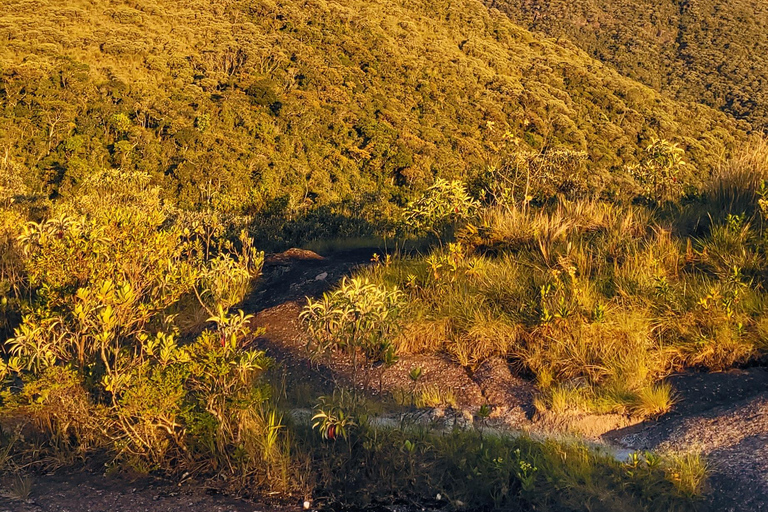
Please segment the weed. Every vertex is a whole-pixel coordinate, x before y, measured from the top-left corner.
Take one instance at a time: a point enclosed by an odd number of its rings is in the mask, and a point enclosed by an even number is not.
[[[390,288],[373,284],[366,278],[345,278],[338,289],[330,293],[325,293],[319,302],[309,299],[300,316],[311,337],[309,348],[316,355],[324,355],[331,351],[342,351],[351,357],[355,380],[360,370],[369,370],[372,364],[388,357],[392,360],[392,342],[399,328],[398,319],[402,293],[396,288]],[[366,384],[369,373],[365,372]]]
[[[15,499],[23,501],[27,500],[31,495],[34,485],[34,481],[32,477],[19,471],[17,471],[8,478],[8,487],[10,495]]]
[[[685,453],[678,453],[669,455],[665,469],[667,477],[675,486],[676,490],[683,496],[689,499],[699,498],[703,493],[707,475],[707,464],[701,454],[694,452],[687,452]]]
[[[435,408],[448,407],[455,408],[457,405],[455,394],[452,390],[449,389],[445,390],[435,385],[429,385],[431,386],[426,386],[416,391],[414,400],[416,407],[423,408]]]
[[[631,407],[632,414],[642,417],[657,417],[668,412],[672,407],[676,400],[670,384],[663,381],[663,383],[653,385],[640,389],[637,393],[636,401]]]

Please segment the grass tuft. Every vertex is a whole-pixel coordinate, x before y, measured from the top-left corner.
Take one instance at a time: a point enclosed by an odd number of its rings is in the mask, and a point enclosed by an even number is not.
[[[634,415],[642,417],[657,417],[669,412],[676,401],[671,385],[665,381],[639,390],[636,396],[636,402],[631,406],[631,411]]]

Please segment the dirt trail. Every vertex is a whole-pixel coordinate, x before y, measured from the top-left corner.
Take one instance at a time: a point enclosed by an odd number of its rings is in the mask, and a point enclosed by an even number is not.
[[[633,422],[623,415],[572,414],[565,417],[536,413],[533,406],[536,390],[531,383],[514,375],[505,359],[499,358],[488,360],[471,372],[443,355],[401,354],[398,363],[388,368],[382,366],[373,370],[368,391],[392,395],[398,391],[414,389],[409,374],[412,368],[420,367],[423,372],[418,384],[419,389],[438,389],[453,394],[457,407],[470,422],[477,411],[484,404],[491,406],[490,422],[494,427],[520,430],[542,435],[571,433],[584,436],[599,443],[599,436],[607,431],[628,426]],[[373,250],[359,250],[340,253],[324,258],[308,251],[292,250],[267,259],[260,285],[244,304],[243,310],[255,313],[254,326],[265,328],[265,332],[255,343],[278,361],[286,376],[288,389],[292,384],[302,387],[312,383],[316,389],[330,390],[334,384],[351,385],[351,363],[339,354],[330,361],[310,364],[304,335],[298,321],[298,316],[307,296],[316,297],[332,287],[359,266],[370,264]]]
[[[54,475],[44,475],[29,477],[30,494],[19,500],[19,486],[10,481],[0,482],[0,512],[287,512],[303,510],[297,497],[295,504],[284,505],[235,499],[218,493],[215,489],[196,483],[175,484],[162,479],[146,478],[132,479],[126,476],[104,477],[101,471],[83,471],[67,473],[63,471]]]
[[[768,511],[768,369],[757,367],[720,373],[685,374],[672,377],[670,381],[679,394],[679,402],[672,412],[659,420],[608,433],[603,437],[629,449],[665,451],[699,451],[707,458],[711,473],[708,505],[711,511]]]
[[[305,338],[298,321],[298,316],[307,296],[316,297],[331,288],[358,266],[369,264],[374,250],[355,250],[320,259],[311,252],[294,251],[268,258],[260,284],[244,305],[243,310],[256,313],[253,326],[265,328],[265,333],[256,340],[256,344],[279,362],[289,382],[306,386],[311,383],[317,388],[330,389],[333,384],[351,385],[352,369],[350,362],[342,356],[335,356],[331,361],[323,360],[310,364]],[[436,386],[443,390],[452,390],[459,406],[465,408],[478,407],[485,402],[482,389],[470,377],[464,369],[441,356],[427,355],[404,355],[394,367],[375,367],[369,380],[369,390],[373,393],[387,393],[399,389],[408,389],[413,385],[408,375],[412,367],[421,367],[424,373],[419,385],[426,387]]]

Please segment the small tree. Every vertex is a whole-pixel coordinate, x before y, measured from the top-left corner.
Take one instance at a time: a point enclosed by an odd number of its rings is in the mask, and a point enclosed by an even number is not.
[[[627,169],[642,188],[642,195],[660,205],[666,202],[678,200],[683,194],[685,182],[685,169],[687,164],[683,160],[684,150],[677,145],[664,139],[653,139],[651,144],[646,148],[640,163]]]
[[[447,228],[469,218],[478,206],[478,202],[468,194],[464,183],[457,180],[449,181],[438,178],[433,185],[426,190],[422,197],[408,205],[405,212],[405,221],[408,226],[418,231],[429,232],[440,238],[444,235]]]

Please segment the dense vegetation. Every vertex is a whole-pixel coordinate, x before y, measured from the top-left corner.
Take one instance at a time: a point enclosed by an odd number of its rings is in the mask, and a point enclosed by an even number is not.
[[[507,131],[519,147],[538,150],[563,146],[589,153],[592,173],[611,185],[607,172],[634,161],[654,136],[679,141],[703,174],[709,172],[740,136],[726,117],[705,107],[676,103],[596,62],[570,46],[539,39],[474,1],[390,2],[203,1],[56,2],[15,0],[0,5],[0,87],[3,171],[22,176],[25,192],[50,197],[74,195],[81,181],[98,169],[115,167],[147,172],[177,206],[190,209],[205,204],[224,210],[263,215],[259,228],[275,227],[262,237],[274,243],[335,230],[341,234],[370,231],[393,213],[389,205],[405,205],[412,191],[430,185],[436,175],[462,179],[487,167]]]
[[[723,370],[764,354],[768,346],[768,318],[765,311],[766,178],[768,171],[768,149],[760,142],[724,166],[695,200],[660,202],[681,177],[671,169],[679,164],[676,147],[667,145],[662,165],[656,156],[642,163],[655,178],[644,202],[620,204],[560,193],[558,200],[535,204],[530,199],[547,193],[536,179],[525,197],[520,193],[527,186],[525,173],[499,194],[482,194],[484,203],[457,191],[463,185],[439,183],[409,208],[409,217],[423,220],[413,226],[449,224],[456,241],[416,257],[395,258],[364,272],[373,284],[395,286],[407,292],[407,318],[403,333],[395,342],[399,353],[446,353],[471,371],[489,357],[502,356],[514,361],[522,375],[531,375],[543,392],[541,408],[563,412],[571,409],[654,416],[668,411],[674,400],[673,390],[659,381],[673,371],[689,368]],[[665,145],[661,142],[648,148],[649,158]],[[448,211],[424,207],[431,204],[450,205]],[[504,180],[496,178],[489,182],[495,191]]]
[[[445,504],[457,509],[625,510],[687,509],[701,493],[702,463],[695,458],[643,455],[624,463],[579,445],[535,442],[523,437],[499,438],[472,431],[439,432],[415,428],[377,427],[371,419],[373,409],[359,395],[342,392],[320,400],[315,426],[283,420],[282,406],[264,376],[272,361],[253,347],[249,316],[229,309],[241,300],[260,270],[264,255],[254,250],[239,218],[223,218],[213,210],[189,213],[164,203],[145,172],[105,171],[84,182],[75,198],[56,200],[48,220],[24,223],[7,205],[3,210],[3,278],[11,299],[3,302],[4,328],[14,327],[0,360],[0,471],[18,473],[23,467],[49,469],[105,457],[108,468],[210,478],[224,488],[241,493],[271,492],[315,497],[318,501],[359,507],[376,501]],[[331,322],[317,338],[328,343],[349,341],[351,351],[372,360],[391,347],[398,316],[374,304],[396,305],[399,294],[379,295],[375,286],[344,285],[337,304],[350,310],[366,303],[370,315],[353,314],[357,323]]]
[[[540,39],[474,0],[326,2],[322,0],[114,0],[9,0],[0,5],[0,471],[57,467],[103,456],[109,467],[209,478],[236,492],[276,491],[351,506],[398,501],[475,510],[657,510],[689,507],[702,490],[702,462],[694,457],[637,456],[625,464],[581,446],[469,432],[377,427],[364,396],[342,390],[321,400],[312,425],[292,421],[264,374],[273,362],[253,345],[250,316],[236,309],[262,271],[263,249],[327,238],[376,235],[427,248],[423,255],[392,254],[305,308],[301,317],[314,356],[348,355],[363,386],[374,363],[397,364],[398,352],[445,353],[470,370],[491,355],[506,357],[542,389],[541,410],[585,409],[653,416],[668,410],[674,396],[660,380],[676,367],[725,368],[760,355],[765,347],[764,285],[766,149],[761,143],[745,148],[746,136],[731,117],[703,105],[676,102],[602,65],[567,42]]]
[[[516,22],[536,32],[542,32],[553,38],[567,38],[596,58],[614,67],[623,74],[684,101],[700,102],[722,110],[750,123],[755,130],[768,130],[768,9],[763,2],[748,0],[683,0],[671,2],[625,0],[539,1],[486,0],[486,4],[507,13]]]

